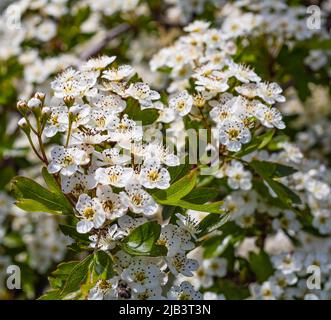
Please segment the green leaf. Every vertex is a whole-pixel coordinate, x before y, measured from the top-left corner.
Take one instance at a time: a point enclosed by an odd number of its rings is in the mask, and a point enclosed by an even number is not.
[[[201,237],[219,228],[226,223],[229,217],[229,215],[228,214],[220,215],[216,213],[211,213],[208,215],[199,223],[198,228],[199,231],[198,236]]]
[[[157,240],[158,240],[160,235],[161,227],[158,223],[154,222],[147,222],[135,228],[123,241],[122,244],[122,249],[128,253],[132,255],[153,256],[166,255],[167,250],[164,246],[160,246],[156,244]]]
[[[38,300],[59,300],[60,298],[60,291],[57,289],[53,289],[55,290],[51,290],[47,292],[43,295],[38,298]]]
[[[190,193],[194,187],[196,183],[196,171],[192,171],[171,185],[168,189],[164,190],[160,190],[154,193],[153,194],[154,199],[161,204],[172,204],[176,201],[181,199]]]
[[[54,177],[48,171],[46,167],[43,167],[42,170],[42,175],[46,184],[50,190],[51,191],[56,193],[57,192],[61,192],[61,190]]]
[[[254,137],[250,143],[243,147],[243,149],[235,154],[237,156],[236,157],[240,158],[257,150],[263,149],[265,147],[270,143],[275,133],[275,130],[270,130],[265,133],[261,135]]]
[[[182,200],[176,200],[178,201],[168,202],[166,203],[174,206],[178,206],[182,208],[198,211],[205,212],[220,214],[224,212],[221,208],[223,204],[223,201],[218,201],[213,203],[205,204],[197,204]]]
[[[299,196],[286,186],[279,182],[271,179],[265,179],[266,182],[270,187],[276,194],[281,201],[289,206],[293,203],[296,204],[301,204],[301,200]]]
[[[258,254],[254,252],[250,252],[249,255],[249,260],[250,266],[252,270],[255,274],[259,282],[263,282],[267,280],[274,272],[274,270],[271,262],[269,257],[264,251],[260,251]]]
[[[62,205],[67,208],[69,212],[72,212],[72,208],[70,203],[63,193],[60,186],[58,184],[53,175],[49,173],[46,167],[43,167],[42,170],[42,175],[46,184],[51,192],[55,193],[58,198],[60,199],[61,205]]]
[[[28,212],[45,212],[50,213],[56,215],[60,215],[63,213],[60,211],[58,211],[51,209],[47,206],[43,205],[43,204],[31,199],[20,199],[22,200],[17,200],[15,203],[16,206],[21,209]]]
[[[295,168],[288,166],[280,164],[278,164],[276,168],[274,173],[274,177],[283,177],[291,175],[297,172],[297,170]]]
[[[276,177],[278,178],[291,175],[292,174],[296,172],[297,172],[297,170],[291,167],[273,162],[272,162],[254,160],[248,164],[262,177],[265,178],[272,178]]]
[[[142,125],[148,125],[153,123],[158,119],[159,115],[159,114],[158,110],[154,109],[149,109],[141,110],[140,106],[138,102],[132,98],[128,98],[127,101],[127,106],[125,110],[124,109],[124,113],[128,115],[129,118],[142,123]]]
[[[261,176],[265,182],[274,192],[278,198],[285,207],[290,208],[292,203],[301,204],[301,198],[286,186],[272,178],[279,178],[290,175],[296,172],[296,169],[291,167],[272,162],[254,160],[249,164],[259,176]],[[260,192],[264,193],[263,191],[260,187]]]
[[[72,213],[71,208],[72,207],[68,207],[68,204],[63,202],[63,198],[57,194],[48,190],[40,185],[36,182],[28,178],[18,176],[13,178],[11,184],[11,189],[13,194],[17,201],[16,203],[21,209],[33,212],[46,212],[54,214],[68,214]]]
[[[61,289],[63,286],[68,276],[72,271],[72,269],[80,262],[78,261],[71,261],[69,262],[65,262],[61,263],[58,265],[56,270],[51,273],[51,276],[48,277],[49,282],[52,289]]]
[[[183,200],[192,203],[199,204],[203,204],[212,200],[216,198],[219,194],[219,190],[215,188],[199,187],[201,188],[196,188],[190,192],[187,196],[181,199]]]
[[[73,268],[80,263],[78,262],[80,261],[72,261],[68,262],[63,262],[58,265],[56,270],[52,272],[52,275],[57,276],[65,276],[65,277],[71,273]]]
[[[60,293],[60,297],[63,298],[69,294],[74,292],[80,289],[80,287],[85,281],[87,277],[90,265],[93,260],[94,255],[88,255],[87,257],[76,265],[75,265],[68,276],[63,288]]]
[[[73,239],[77,241],[80,241],[88,243],[90,242],[87,234],[84,234],[78,233],[75,227],[68,225],[60,224],[59,227],[63,234],[69,236]]]
[[[97,251],[94,255],[94,271],[95,271],[97,275],[101,275],[104,279],[108,279],[112,277],[113,273],[113,271],[112,267],[113,263],[111,258],[106,252],[102,251]]]
[[[218,282],[218,286],[220,289],[220,293],[223,293],[228,300],[242,300],[248,298],[250,294],[248,289],[247,286],[242,286],[239,284],[237,284],[230,280],[224,279],[220,279],[216,282]]]
[[[159,204],[172,206],[199,211],[214,213],[222,213],[221,206],[224,203],[221,201],[205,204],[201,204],[201,202],[206,202],[210,196],[213,198],[217,195],[215,190],[211,191],[211,188],[200,188],[196,191],[192,189],[195,187],[197,178],[196,171],[192,171],[171,185],[168,189],[155,192],[152,195]],[[198,194],[200,190],[201,194]]]
[[[168,171],[171,177],[171,183],[173,183],[185,176],[189,171],[190,167],[190,164],[188,163],[188,159],[185,159],[185,163],[179,165],[179,166],[170,167],[169,166]]]

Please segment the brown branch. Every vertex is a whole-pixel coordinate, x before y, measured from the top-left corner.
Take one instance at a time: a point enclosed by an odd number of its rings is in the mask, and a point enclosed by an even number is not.
[[[100,53],[100,51],[106,47],[109,42],[117,37],[127,31],[131,28],[129,24],[125,23],[123,23],[119,25],[110,30],[106,35],[97,45],[92,47],[91,49],[84,52],[79,57],[83,60],[87,60],[87,59],[96,55]]]

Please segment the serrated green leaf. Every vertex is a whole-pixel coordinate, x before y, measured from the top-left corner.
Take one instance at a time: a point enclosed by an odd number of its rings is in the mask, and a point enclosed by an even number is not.
[[[238,158],[241,158],[246,155],[251,153],[257,150],[263,149],[265,147],[270,143],[275,133],[275,130],[270,130],[265,133],[259,136],[254,137],[250,143],[243,147],[241,151],[238,152],[234,155]]]
[[[112,277],[113,273],[112,266],[113,263],[111,258],[106,252],[102,251],[96,251],[94,255],[94,270],[98,276],[103,276],[104,279],[108,279]]]
[[[229,216],[228,214],[221,215],[216,213],[211,213],[208,215],[202,220],[201,221],[198,226],[199,231],[198,236],[201,237],[219,228],[225,224],[228,220]]]
[[[60,195],[50,191],[40,185],[36,182],[30,179],[25,177],[18,176],[13,178],[11,184],[11,189],[13,194],[17,201],[17,205],[24,210],[35,212],[46,212],[54,214],[68,214],[72,213],[72,210],[68,203],[63,200],[63,194],[61,193]]]
[[[68,294],[76,291],[79,290],[81,285],[83,284],[87,277],[90,265],[93,260],[94,255],[90,254],[83,260],[76,265],[74,267],[68,276],[66,281],[60,293],[60,297],[63,298],[68,295]]]
[[[52,275],[57,276],[65,276],[69,275],[72,271],[73,268],[81,262],[77,261],[71,261],[69,262],[63,262],[58,265],[56,270],[52,272]]]
[[[160,235],[161,227],[158,223],[154,222],[147,222],[135,228],[123,241],[122,244],[122,249],[128,253],[132,255],[153,256],[166,255],[167,249],[163,246],[158,246],[156,243]]]
[[[254,252],[250,252],[249,255],[249,261],[251,269],[252,269],[256,276],[259,282],[263,282],[267,280],[274,272],[274,270],[269,257],[264,251],[260,251],[258,254]]]
[[[47,292],[43,295],[38,298],[38,300],[59,300],[60,298],[60,290],[56,289],[52,290],[51,290]]]
[[[219,190],[215,188],[199,187],[194,189],[189,193],[189,194],[185,196],[182,200],[192,203],[199,204],[203,204],[210,201],[214,199],[218,196],[219,192]]]
[[[172,204],[176,201],[180,200],[181,199],[190,193],[196,184],[196,171],[191,171],[191,172],[180,179],[171,185],[168,189],[164,190],[160,190],[154,193],[153,194],[154,199],[161,204]]]
[[[153,123],[158,119],[159,115],[159,114],[158,110],[154,109],[149,109],[141,110],[141,108],[138,102],[132,98],[128,98],[127,101],[127,106],[125,110],[124,109],[124,113],[128,115],[129,118],[142,123],[142,125],[148,125]]]

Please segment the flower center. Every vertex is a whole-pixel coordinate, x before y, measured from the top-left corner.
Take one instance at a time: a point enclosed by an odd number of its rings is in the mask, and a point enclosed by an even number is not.
[[[148,176],[149,180],[154,181],[156,181],[158,179],[159,175],[158,171],[154,170],[151,170],[148,174]]]
[[[178,297],[179,300],[191,300],[191,298],[189,294],[182,292]]]
[[[182,111],[185,107],[185,102],[184,101],[180,101],[179,103],[178,101],[178,106],[177,107],[179,111]]]
[[[142,195],[138,194],[136,196],[135,194],[132,198],[132,202],[136,205],[141,205],[143,199]]]
[[[89,207],[85,209],[83,213],[84,217],[89,220],[93,219],[93,218],[95,214],[95,210],[91,207]]]
[[[99,284],[100,285],[98,285],[101,290],[108,290],[110,288],[110,284],[105,280],[101,280]]]
[[[110,212],[114,210],[115,208],[115,206],[113,202],[109,200],[104,202],[103,203],[103,208],[106,212]]]
[[[71,165],[73,162],[73,157],[69,155],[68,155],[66,156],[65,156],[63,160],[63,164],[67,166]]]
[[[108,176],[108,178],[111,184],[112,183],[117,182],[119,177],[118,173],[110,173]]]
[[[235,129],[230,129],[228,132],[228,137],[229,135],[230,140],[236,140],[238,138],[239,134],[239,130]]]
[[[144,272],[136,272],[134,275],[136,281],[139,282],[143,282],[146,278],[146,276]]]

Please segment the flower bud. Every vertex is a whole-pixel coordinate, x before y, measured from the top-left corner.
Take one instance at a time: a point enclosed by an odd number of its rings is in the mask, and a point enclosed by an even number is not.
[[[42,110],[42,114],[43,116],[47,116],[48,117],[51,113],[52,112],[50,107],[44,107]]]
[[[63,98],[64,102],[69,109],[72,105],[73,105],[75,101],[75,97],[74,97],[70,95],[68,96],[66,96]]]
[[[25,133],[29,134],[30,130],[30,127],[25,118],[22,118],[18,121],[18,125]]]
[[[28,101],[27,106],[32,109],[38,108],[40,107],[42,103],[41,100],[40,100],[36,98],[32,98]]]
[[[49,118],[52,112],[50,107],[44,107],[42,110],[41,114],[42,118],[43,121],[47,121]]]
[[[25,115],[28,110],[27,102],[24,100],[19,100],[17,103],[17,110],[23,115]]]
[[[35,98],[39,100],[43,103],[45,99],[45,94],[41,92],[37,92],[36,94],[35,92],[34,98]]]

